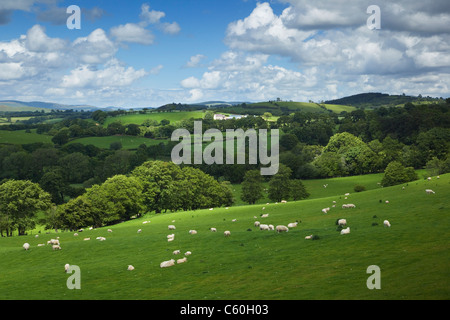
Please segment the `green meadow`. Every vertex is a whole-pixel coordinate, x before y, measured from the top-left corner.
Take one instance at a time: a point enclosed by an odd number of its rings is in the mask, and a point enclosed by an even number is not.
[[[11,131],[0,130],[0,143],[5,144],[28,144],[40,142],[45,143],[53,144],[51,140],[52,136],[40,134],[35,133],[36,130],[30,130],[30,133],[25,132],[25,130]]]
[[[111,123],[116,122],[120,122],[124,125],[133,124],[142,125],[145,120],[149,119],[154,120],[159,122],[164,119],[169,120],[171,124],[185,119],[194,118],[203,118],[205,112],[201,111],[184,111],[180,112],[154,112],[143,114],[132,114],[124,115],[113,117],[108,117],[104,123],[104,127],[106,127]]]
[[[0,238],[0,299],[144,299],[167,300],[183,299],[196,300],[250,300],[342,299],[359,300],[398,299],[405,300],[450,298],[450,236],[448,232],[450,225],[450,173],[429,181],[422,179],[405,184],[383,188],[377,185],[381,175],[360,176],[304,182],[311,194],[310,199],[295,202],[248,205],[183,212],[152,214],[113,226],[79,232],[42,233],[18,237]],[[81,290],[69,290],[66,285],[69,275],[63,272],[65,263],[79,266],[81,271]],[[261,231],[253,225],[256,220],[266,224],[281,225],[299,221],[299,226],[279,235],[274,231]],[[366,269],[373,264],[380,267],[381,289],[369,290],[366,284],[369,276]],[[160,268],[160,263],[173,258],[178,260],[182,255],[172,255],[173,250],[192,251],[185,263],[166,268]],[[351,234],[341,235],[336,229],[335,221],[345,217]],[[37,246],[59,235],[62,250],[53,251],[49,245]],[[358,182],[366,186],[367,191],[356,193],[350,188]],[[356,209],[341,209],[344,203],[356,204]],[[168,243],[166,235],[175,233],[174,241]],[[32,246],[27,252],[21,247],[26,241]],[[307,235],[317,235],[319,240],[305,240]],[[390,220],[391,228],[382,226],[385,219]],[[332,208],[326,215],[320,211],[325,207]],[[224,237],[224,230],[231,231],[231,237]],[[176,230],[168,231],[169,224],[176,225]],[[432,189],[436,194],[427,194],[424,189]],[[127,265],[133,265],[136,269],[128,272]],[[98,236],[106,237],[106,241],[95,240]],[[188,234],[191,229],[199,231],[194,235]],[[270,214],[267,218],[260,218],[261,213]],[[217,232],[208,231],[211,226],[217,228]],[[345,199],[344,192],[351,194]]]

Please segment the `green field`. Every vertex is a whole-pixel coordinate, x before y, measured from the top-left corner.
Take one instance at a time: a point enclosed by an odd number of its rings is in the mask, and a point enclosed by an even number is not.
[[[142,125],[146,119],[151,119],[159,122],[164,119],[169,120],[171,124],[185,119],[194,118],[203,118],[205,112],[201,111],[188,111],[186,112],[155,112],[143,114],[131,114],[114,117],[108,117],[103,125],[106,127],[111,123],[116,122],[120,122],[124,125],[133,124]]]
[[[11,131],[0,130],[0,144],[4,143],[7,144],[27,144],[39,142],[53,144],[51,140],[52,136],[41,134],[36,134],[35,131],[37,130],[31,130],[31,133],[26,133],[25,130]]]
[[[147,216],[117,225],[79,233],[67,232],[23,236],[0,239],[0,299],[151,299],[162,300],[185,299],[194,300],[337,299],[445,299],[450,299],[450,235],[448,231],[450,226],[450,173],[428,181],[423,179],[398,186],[379,188],[376,184],[377,176],[361,176],[350,178],[329,179],[327,189],[310,183],[312,199],[283,204],[257,205],[171,213]],[[79,266],[81,271],[81,290],[69,290],[66,285],[69,275],[63,272],[65,263]],[[275,225],[301,221],[298,227],[281,234],[271,231],[261,231],[254,227],[254,220]],[[372,265],[380,266],[381,273],[381,289],[369,290],[366,285],[368,277],[367,268]],[[186,263],[167,268],[159,268],[162,261],[182,258],[171,253],[176,249],[193,252]],[[59,235],[62,250],[53,252],[50,246],[37,247],[37,243],[43,243]],[[352,232],[342,236],[336,229],[335,220],[345,218]],[[359,193],[347,189],[362,179],[370,190]],[[356,209],[341,209],[342,203],[355,203]],[[333,200],[338,203],[325,215],[320,209],[332,206]],[[305,235],[319,235],[319,240],[305,240]],[[175,241],[167,242],[166,235],[175,233]],[[32,248],[28,252],[21,248],[26,241]],[[391,222],[391,228],[382,226],[385,218]],[[222,234],[226,230],[231,230],[231,236],[227,238]],[[168,224],[176,225],[176,230],[168,231]],[[187,232],[193,228],[199,233],[193,236]],[[425,194],[427,188],[433,189],[436,194]],[[135,267],[135,271],[126,271],[129,264]],[[269,213],[269,218],[260,218],[261,213]],[[347,200],[342,194],[343,190],[350,193]],[[210,232],[209,227],[217,227],[217,233]],[[105,237],[106,241],[95,240],[99,236]]]

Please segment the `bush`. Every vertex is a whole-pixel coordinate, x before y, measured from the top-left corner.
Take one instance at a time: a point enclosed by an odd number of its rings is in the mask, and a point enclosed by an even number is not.
[[[355,185],[354,187],[354,191],[357,192],[361,192],[366,190],[366,187],[362,185]]]
[[[417,175],[412,167],[404,167],[400,162],[396,161],[392,161],[386,166],[385,173],[382,179],[381,184],[383,187],[397,185],[403,183],[419,179]]]

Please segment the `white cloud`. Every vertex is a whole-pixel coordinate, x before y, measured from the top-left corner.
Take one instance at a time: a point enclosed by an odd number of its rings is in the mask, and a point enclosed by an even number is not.
[[[39,52],[58,51],[64,48],[66,44],[64,40],[56,38],[52,38],[48,37],[45,33],[45,29],[40,25],[36,25],[27,31],[26,43],[27,47],[30,51]]]
[[[200,62],[205,59],[207,58],[207,57],[201,54],[196,54],[198,55],[191,56],[189,60],[186,64],[185,67],[189,68],[193,68],[198,67],[200,66]]]
[[[112,28],[110,32],[112,37],[116,38],[117,42],[122,42],[137,43],[145,45],[149,45],[153,43],[154,39],[154,35],[150,31],[141,26],[137,24],[131,23],[126,24],[117,26]]]
[[[113,42],[109,39],[103,29],[98,28],[90,33],[87,37],[82,37],[78,38],[73,42],[72,47],[72,53],[80,63],[89,64],[96,64],[103,63],[107,61],[113,57],[117,51],[117,49]]]
[[[150,6],[147,4],[142,4],[140,18],[144,21],[153,24],[159,23],[161,18],[165,17],[165,13],[161,11],[151,10],[150,12]]]

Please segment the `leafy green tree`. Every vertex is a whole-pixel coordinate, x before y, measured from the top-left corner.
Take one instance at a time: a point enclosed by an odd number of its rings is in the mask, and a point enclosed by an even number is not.
[[[261,174],[259,170],[250,170],[245,173],[243,181],[241,185],[242,186],[241,199],[242,200],[250,204],[254,204],[255,202],[263,197],[262,190],[263,192],[263,187]]]
[[[70,136],[70,132],[68,128],[63,128],[60,130],[53,136],[52,141],[53,143],[58,145],[61,146],[65,144],[69,141]]]
[[[391,161],[388,165],[385,170],[385,172],[381,182],[381,186],[391,186],[403,183],[412,181],[418,179],[417,175],[412,167],[405,168],[400,162],[396,161]]]
[[[280,164],[278,173],[272,176],[271,180],[269,181],[268,196],[270,200],[278,202],[290,198],[291,194],[291,188],[290,179],[292,172],[290,168],[282,164]]]
[[[24,235],[26,231],[35,227],[35,220],[37,212],[49,209],[51,205],[51,196],[46,192],[37,184],[30,181],[16,180],[10,180],[0,185],[0,217],[2,228],[6,231],[7,236],[11,236],[13,230],[17,228],[19,235]]]
[[[56,204],[60,204],[64,203],[64,195],[67,190],[69,186],[67,182],[64,179],[62,174],[60,170],[53,170],[45,173],[39,182],[40,186],[47,192],[52,196],[52,202]]]
[[[294,201],[308,198],[310,194],[307,191],[304,185],[301,180],[295,179],[297,180],[291,180],[289,181],[291,194],[290,194]]]

